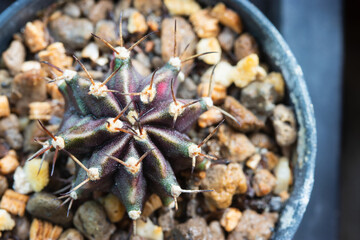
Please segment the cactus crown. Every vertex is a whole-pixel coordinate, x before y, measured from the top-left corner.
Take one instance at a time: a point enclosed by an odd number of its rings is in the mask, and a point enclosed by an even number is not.
[[[214,134],[216,129],[200,144],[193,143],[186,134],[202,112],[213,106],[211,98],[207,97],[196,99],[176,99],[176,93],[178,86],[178,76],[182,63],[199,55],[186,59],[176,56],[176,40],[174,46],[174,56],[162,67],[146,77],[142,77],[132,66],[130,55],[131,50],[147,36],[144,37],[127,50],[121,42],[119,47],[114,48],[109,43],[94,35],[101,40],[113,50],[114,56],[111,65],[111,74],[102,82],[93,79],[79,60],[75,58],[87,74],[89,79],[81,78],[76,71],[57,69],[63,73],[61,77],[55,79],[61,92],[65,99],[65,114],[57,134],[53,135],[40,123],[42,127],[51,137],[38,152],[33,155],[29,160],[55,149],[53,167],[60,150],[69,155],[79,166],[73,185],[72,190],[62,197],[68,199],[63,203],[70,202],[70,208],[72,201],[82,197],[93,190],[110,185],[112,192],[121,199],[131,219],[135,220],[140,217],[147,192],[152,191],[159,195],[165,207],[176,205],[176,198],[183,192],[198,192],[207,190],[183,190],[178,184],[174,172],[190,168],[206,168],[209,164],[212,157],[201,153],[201,145]],[[197,156],[202,156],[199,162],[196,167]],[[176,37],[176,22],[174,33]]]

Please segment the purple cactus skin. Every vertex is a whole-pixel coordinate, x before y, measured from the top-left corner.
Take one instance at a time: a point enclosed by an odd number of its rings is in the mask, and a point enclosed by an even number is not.
[[[95,189],[103,188],[107,185],[111,185],[110,191],[120,198],[125,207],[130,218],[134,220],[139,218],[148,192],[153,192],[159,195],[165,206],[173,206],[176,202],[176,198],[183,192],[191,192],[187,190],[182,190],[177,181],[174,172],[195,167],[197,156],[207,156],[201,153],[201,146],[192,142],[186,134],[201,114],[213,105],[211,98],[205,97],[197,100],[191,99],[176,99],[175,94],[178,87],[178,75],[183,61],[178,57],[174,56],[161,68],[144,78],[132,66],[129,49],[122,47],[113,48],[114,56],[111,69],[112,73],[104,82],[94,81],[89,74],[89,79],[82,79],[77,72],[69,70],[63,71],[63,75],[57,79],[58,86],[65,99],[65,114],[56,137],[43,128],[51,137],[38,152],[33,155],[30,160],[52,149],[56,151],[54,159],[54,166],[58,151],[61,150],[68,154],[79,166],[72,189],[65,197],[69,198],[64,202],[72,201],[85,196]],[[203,162],[197,164],[203,169],[209,166],[210,161],[205,158],[201,158]]]

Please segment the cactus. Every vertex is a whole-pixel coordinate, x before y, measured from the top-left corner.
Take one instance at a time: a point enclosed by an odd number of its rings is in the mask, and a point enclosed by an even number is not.
[[[199,192],[208,190],[183,190],[178,183],[175,176],[175,172],[196,167],[197,157],[201,156],[197,165],[201,169],[206,168],[214,157],[201,153],[201,147],[215,132],[217,128],[200,144],[193,143],[186,134],[201,114],[214,105],[210,97],[204,97],[196,100],[192,99],[177,99],[178,77],[182,63],[199,55],[186,59],[176,56],[176,39],[174,46],[174,55],[165,65],[148,76],[144,78],[133,68],[130,57],[131,49],[148,36],[141,39],[127,50],[121,42],[120,46],[115,48],[99,37],[95,35],[113,50],[114,54],[110,69],[112,73],[102,82],[93,79],[79,60],[75,58],[87,74],[89,79],[81,78],[76,71],[59,69],[63,74],[55,80],[65,100],[65,111],[63,120],[56,135],[50,133],[40,121],[41,126],[51,138],[42,144],[42,148],[28,159],[30,160],[50,151],[55,151],[51,175],[53,172],[58,152],[62,151],[69,155],[79,166],[71,191],[60,198],[67,198],[64,203],[70,202],[69,210],[73,201],[85,196],[93,190],[109,186],[111,190],[123,203],[130,218],[134,220],[139,218],[148,192],[153,192],[159,195],[165,206],[175,206],[177,197],[184,192]],[[176,35],[176,22],[174,34]]]

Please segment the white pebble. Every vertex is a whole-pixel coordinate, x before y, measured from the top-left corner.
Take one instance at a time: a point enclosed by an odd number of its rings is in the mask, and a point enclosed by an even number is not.
[[[233,65],[232,67],[228,62],[222,61],[218,63],[214,72],[213,79],[213,83],[214,83],[227,87],[229,87],[232,83],[233,82],[231,76],[232,76],[232,72],[234,69]],[[210,81],[211,76],[213,69],[213,67],[211,67],[202,75],[201,80],[204,84]]]
[[[273,192],[276,194],[279,194],[283,192],[287,192],[290,184],[291,184],[291,180],[292,178],[291,174],[291,170],[289,166],[289,160],[285,157],[281,157],[278,164],[275,168],[274,171],[277,181],[276,179],[276,185]]]
[[[12,230],[15,226],[15,222],[11,217],[11,216],[6,210],[0,209],[0,231],[5,231]]]
[[[204,61],[204,62],[210,65],[213,65],[219,62],[221,58],[221,47],[219,42],[216,37],[213,37],[209,38],[204,38],[199,41],[197,45],[197,54],[199,54],[207,52],[215,52],[217,53],[212,53],[201,56],[201,57],[198,58]]]
[[[25,172],[22,167],[18,166],[13,176],[14,180],[13,189],[17,192],[23,194],[28,194],[32,192],[33,192],[33,188],[32,188],[30,183],[27,178]]]
[[[99,57],[99,48],[97,44],[93,42],[91,42],[82,50],[81,55],[84,58],[88,58],[95,62]]]
[[[26,72],[30,70],[40,70],[41,68],[41,64],[39,62],[35,61],[27,61],[23,63],[22,62],[21,68],[21,72]]]
[[[137,228],[136,226],[137,231],[136,234],[144,238],[151,240],[162,240],[164,239],[162,229],[160,226],[154,225],[150,219],[148,218],[145,223],[143,220],[139,219],[136,222]]]

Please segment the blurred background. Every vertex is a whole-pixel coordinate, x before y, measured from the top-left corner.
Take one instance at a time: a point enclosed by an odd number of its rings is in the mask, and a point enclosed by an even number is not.
[[[307,211],[295,237],[296,240],[306,240],[360,239],[360,176],[360,150],[358,137],[360,136],[360,96],[358,92],[360,88],[360,82],[357,71],[360,62],[358,58],[360,51],[360,17],[358,11],[357,1],[345,0],[252,0],[274,24],[282,34],[302,67],[314,106],[316,116],[318,135],[318,150],[315,174],[315,184]],[[0,13],[4,9],[15,0],[0,0]]]

